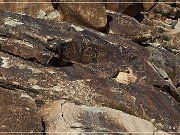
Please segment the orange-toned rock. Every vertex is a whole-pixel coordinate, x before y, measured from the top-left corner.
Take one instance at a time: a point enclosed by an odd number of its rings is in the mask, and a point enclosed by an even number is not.
[[[22,14],[28,15],[29,16],[36,17],[44,19],[50,19],[50,20],[54,19],[58,20],[60,19],[60,15],[53,7],[51,3],[35,3],[40,1],[35,0],[37,1],[31,0],[22,0],[21,3],[15,3],[19,1],[14,1],[14,2],[6,0],[1,1],[3,2],[5,2],[0,4],[0,10],[8,11],[17,13]],[[49,0],[44,0],[44,2],[52,2]],[[42,0],[41,2],[43,2]]]
[[[149,11],[156,3],[156,0],[143,0],[143,6],[145,11]]]
[[[142,1],[128,0],[106,0],[107,3],[105,3],[106,9],[109,10],[114,11],[119,13],[123,13],[129,16],[134,17],[142,11],[143,11],[143,4],[141,3],[134,3],[136,2],[140,2]],[[116,3],[113,3],[114,2]]]
[[[58,10],[61,14],[62,16],[62,20],[68,22],[76,24],[93,28],[99,30],[104,30],[106,26],[107,22],[106,12],[105,9],[105,5],[101,3],[59,3],[58,6]],[[59,0],[59,2],[63,1],[67,1],[65,0]]]

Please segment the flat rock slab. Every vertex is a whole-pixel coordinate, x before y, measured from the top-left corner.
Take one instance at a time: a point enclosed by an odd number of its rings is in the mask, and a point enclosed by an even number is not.
[[[42,129],[42,124],[40,115],[38,113],[37,108],[35,103],[31,98],[31,97],[24,93],[16,92],[12,90],[1,88],[0,89],[0,132],[11,132],[9,133],[18,132],[31,132],[29,133],[38,132],[42,132],[43,128]]]
[[[33,44],[25,41],[11,38],[4,37],[0,37],[0,50],[4,52],[8,53],[24,58],[24,59],[33,61],[44,65],[48,65],[51,59],[55,58],[58,59],[58,55],[52,52],[47,50],[45,47],[36,45]]]
[[[55,52],[58,50],[59,55],[65,58],[73,60],[73,56],[74,57],[81,60],[80,63],[85,63],[100,62],[104,60],[110,60],[117,63],[117,59],[121,58],[123,61],[127,61],[132,60],[133,57],[140,55],[147,56],[147,52],[144,53],[145,50],[141,47],[134,43],[126,40],[121,37],[119,37],[122,40],[116,40],[118,37],[111,37],[111,38],[107,35],[87,28],[78,26],[73,24],[61,22],[62,23],[54,23],[49,21],[45,21],[40,19],[35,19],[31,17],[25,16],[20,15],[2,11],[0,14],[1,21],[0,32],[4,37],[9,37],[25,41],[25,43],[29,43],[33,45],[30,46],[37,46],[48,49]],[[114,55],[110,57],[107,55],[113,53]],[[127,54],[124,56],[122,53],[122,51]],[[69,55],[70,51],[73,54]],[[133,43],[133,48],[132,46]]]
[[[42,116],[44,121],[46,124],[45,131],[50,134],[54,132],[64,132],[64,134],[78,133],[89,134],[99,134],[97,133],[106,134],[112,134],[121,133],[121,131],[124,135],[124,132],[141,134],[146,132],[147,133],[152,135],[154,134],[161,133],[165,135],[169,134],[168,133],[161,131],[157,130],[157,128],[150,122],[131,115],[125,113],[121,111],[116,110],[105,107],[91,107],[85,106],[83,105],[79,106],[73,103],[65,102],[67,101],[55,101],[51,103],[45,105],[40,108],[40,112]]]

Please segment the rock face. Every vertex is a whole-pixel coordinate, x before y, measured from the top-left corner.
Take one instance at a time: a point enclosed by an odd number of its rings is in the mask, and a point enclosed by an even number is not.
[[[153,27],[149,27],[139,23],[138,21],[131,17],[125,15],[110,11],[107,11],[107,15],[111,17],[112,17],[112,21],[109,24],[109,33],[112,34],[116,34],[126,38],[131,39],[137,42],[141,42],[149,40],[153,40],[154,38],[158,37],[158,35],[157,31]]]
[[[0,114],[1,115],[0,122],[0,132],[31,132],[29,133],[37,132],[41,132],[42,130],[41,121],[40,116],[37,111],[36,105],[33,99],[25,93],[21,92],[15,92],[11,90],[7,89],[5,89],[1,87],[0,90],[0,109],[1,107]]]
[[[52,132],[81,133],[86,134],[96,132],[109,132],[113,134],[112,132],[138,132],[151,132],[152,134],[176,132],[180,131],[179,117],[180,109],[179,105],[180,99],[180,68],[179,41],[178,4],[170,3],[165,3],[161,5],[153,1],[150,5],[143,3],[136,2],[123,4],[102,3],[97,3],[53,3],[53,10],[59,10],[61,16],[64,21],[50,21],[48,16],[42,11],[39,12],[42,8],[37,8],[39,15],[33,16],[36,13],[23,15],[4,11],[0,11],[0,86],[2,90],[0,105],[4,108],[10,105],[9,110],[0,110],[3,116],[0,122],[0,132],[6,131],[11,132],[23,131],[32,132],[41,131]],[[14,130],[9,130],[13,126],[12,122],[18,124]],[[7,119],[12,112],[13,119],[11,121]],[[136,6],[142,7],[139,12]],[[25,8],[19,7],[23,12]],[[1,9],[7,10],[5,8],[0,6]],[[9,96],[14,97],[9,100]],[[29,111],[25,108],[31,108]],[[12,111],[18,112],[13,114]]]
[[[1,27],[0,28],[2,37],[1,40],[1,51],[0,55],[1,59],[1,64],[0,71],[2,78],[0,79],[1,83],[0,85],[13,89],[19,88],[32,95],[34,99],[39,106],[55,99],[65,99],[75,103],[91,106],[97,105],[100,106],[104,106],[123,111],[147,120],[152,120],[158,129],[166,131],[177,131],[178,129],[179,120],[177,119],[179,110],[178,104],[179,96],[179,92],[174,85],[174,80],[170,82],[161,76],[161,72],[157,72],[157,67],[149,59],[148,51],[137,44],[115,35],[107,35],[82,27],[77,26],[73,24],[63,23],[54,24],[47,21],[32,18],[27,16],[23,16],[6,12],[0,12],[1,22]],[[24,55],[16,50],[17,47],[25,50],[30,48],[33,50],[39,50],[41,55],[35,55],[38,53],[27,53],[30,55]],[[46,65],[59,67],[58,68],[46,67]],[[17,44],[10,45],[12,41]],[[169,130],[169,126],[175,127]],[[179,73],[176,70],[172,73]],[[160,115],[163,119],[158,119]],[[171,112],[168,111],[171,106]],[[113,54],[110,58],[109,54]],[[10,46],[11,49],[6,49]],[[153,114],[156,112],[157,116]],[[179,65],[173,65],[176,67]]]
[[[74,132],[80,132],[84,134],[89,134],[85,132],[92,132],[96,133],[98,132],[102,134],[110,133],[111,134],[129,132],[134,133],[149,132],[153,134],[159,133],[159,132],[163,134],[168,134],[167,133],[160,131],[158,131],[156,127],[150,122],[131,115],[125,113],[121,111],[119,111],[105,107],[90,107],[82,105],[80,106],[76,105],[73,103],[69,103],[65,101],[55,101],[40,108],[40,111],[43,117],[45,123],[47,124],[46,129],[47,132],[67,132],[67,134],[70,134]]]

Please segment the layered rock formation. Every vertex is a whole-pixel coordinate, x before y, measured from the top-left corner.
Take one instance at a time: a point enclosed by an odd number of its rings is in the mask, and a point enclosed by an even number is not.
[[[40,4],[33,4],[39,8],[28,7],[30,12],[24,12],[27,5],[22,7],[18,6],[10,10],[4,5],[0,5],[1,10],[0,13],[0,90],[1,94],[0,107],[1,120],[0,121],[0,132],[36,132],[40,134],[44,132],[47,134],[55,133],[73,134],[71,133],[94,134],[98,133],[107,134],[124,134],[128,132],[132,134],[140,134],[144,133],[157,134],[177,134],[180,130],[180,109],[179,105],[180,99],[180,80],[179,27],[179,7],[178,2],[166,3],[157,3],[152,0],[150,4],[138,2],[126,3],[112,3],[101,1],[89,4],[85,3],[65,3],[66,1],[47,3],[47,8]],[[57,18],[49,17],[47,10],[50,8],[54,12],[59,14]],[[14,7],[13,3],[8,3]]]

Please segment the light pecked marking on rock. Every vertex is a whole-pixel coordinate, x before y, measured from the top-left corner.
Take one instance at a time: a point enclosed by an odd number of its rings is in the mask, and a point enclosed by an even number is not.
[[[0,36],[0,41],[7,41],[9,39],[1,37]]]
[[[70,42],[74,39],[64,39],[65,42]]]
[[[20,40],[13,40],[17,43],[22,44],[22,42],[24,46],[25,45],[29,47],[33,48],[33,45],[23,40],[24,41]]]
[[[33,101],[36,101],[34,99],[25,93],[21,94],[20,98],[28,98]]]
[[[9,66],[8,62],[9,58],[7,57],[1,57],[2,59],[2,63],[1,67],[5,68],[9,68]]]
[[[34,85],[38,82],[36,79],[30,78],[28,81],[29,84]]]
[[[109,33],[110,34],[115,34],[110,28]]]
[[[79,31],[83,31],[84,29],[80,27],[73,24],[69,25],[74,28],[75,28],[75,30]]]
[[[12,17],[8,17],[4,19],[5,22],[4,23],[5,25],[9,25],[13,27],[15,27],[19,25],[21,25],[25,24],[16,19],[10,18]]]
[[[33,85],[31,86],[33,89],[40,90],[46,89],[46,88],[38,86],[39,85]]]
[[[15,81],[11,82],[16,85],[20,85],[20,83],[18,82],[13,82]]]
[[[111,10],[106,10],[107,13],[111,13],[111,14],[117,14],[117,12],[111,11]],[[118,13],[119,14],[119,13]]]

